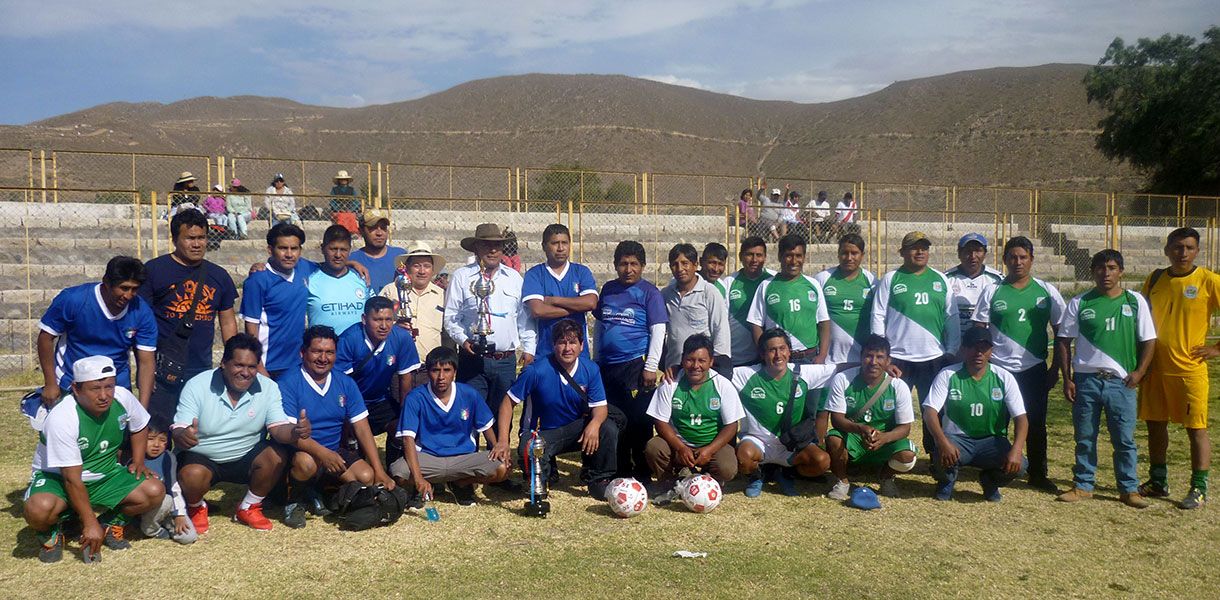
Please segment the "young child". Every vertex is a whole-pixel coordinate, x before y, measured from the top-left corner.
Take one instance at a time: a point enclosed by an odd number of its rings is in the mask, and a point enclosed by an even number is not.
[[[159,476],[165,485],[167,492],[161,506],[141,515],[140,527],[145,536],[163,539],[172,539],[181,544],[192,544],[197,538],[197,533],[191,521],[187,518],[186,505],[179,485],[176,480],[177,466],[176,458],[172,452],[168,452],[168,427],[166,423],[155,420],[148,425],[148,436],[145,465]]]

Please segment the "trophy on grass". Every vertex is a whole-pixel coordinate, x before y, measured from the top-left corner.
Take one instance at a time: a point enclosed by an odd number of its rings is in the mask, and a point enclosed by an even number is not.
[[[490,297],[495,293],[495,285],[485,270],[481,269],[479,274],[471,284],[470,290],[476,300],[476,320],[471,329],[470,341],[472,350],[475,355],[484,356],[496,353],[495,343],[487,340],[494,332],[491,325]]]
[[[547,479],[542,473],[541,468],[542,461],[545,454],[545,442],[535,429],[531,435],[524,450],[529,481],[529,498],[524,507],[523,512],[524,516],[540,517],[545,518],[550,509],[550,504],[548,500]]]
[[[404,268],[396,271],[395,283],[398,297],[398,308],[396,316],[397,322],[404,325],[411,334],[413,338],[418,338],[420,332],[414,326],[412,322],[414,317],[410,297],[411,281]]]

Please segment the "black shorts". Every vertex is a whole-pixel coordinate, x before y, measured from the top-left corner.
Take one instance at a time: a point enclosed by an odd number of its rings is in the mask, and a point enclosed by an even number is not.
[[[355,462],[364,460],[364,456],[357,450],[350,449],[344,445],[340,445],[335,451],[343,460],[349,469]],[[319,480],[325,483],[337,481],[342,473],[333,474],[328,471],[319,463],[315,477]],[[290,448],[291,451],[301,452],[301,451]]]
[[[179,470],[188,465],[197,464],[208,468],[211,473],[209,488],[221,482],[241,484],[249,484],[253,463],[262,451],[271,447],[267,440],[262,440],[243,456],[235,460],[223,463],[218,463],[207,457],[189,450],[182,451],[178,457]]]

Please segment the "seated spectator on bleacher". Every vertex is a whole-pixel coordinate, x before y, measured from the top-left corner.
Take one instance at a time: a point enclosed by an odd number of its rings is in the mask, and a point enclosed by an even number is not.
[[[248,240],[248,220],[252,218],[252,205],[250,196],[246,195],[250,191],[242,185],[239,179],[234,178],[231,182],[230,194],[226,199],[227,226],[231,234],[240,240]]]
[[[339,170],[334,179],[334,185],[329,193],[332,197],[329,204],[332,221],[336,224],[341,225],[353,235],[360,233],[358,214],[361,209],[360,199],[356,197],[356,191],[351,185],[352,179],[346,170]]]
[[[858,233],[858,215],[857,204],[853,197],[852,192],[846,192],[843,197],[836,206],[835,213],[835,222],[832,232],[832,236],[836,238],[847,233]]]
[[[191,208],[199,209],[200,203],[200,199],[198,194],[183,193],[181,192],[200,192],[199,188],[195,185],[196,179],[194,175],[188,171],[184,171],[180,175],[173,188],[173,193],[169,195],[170,209],[165,218],[170,219],[180,210]]]
[[[265,191],[266,196],[264,202],[267,209],[271,226],[284,222],[299,225],[300,221],[292,189],[286,186],[283,174],[276,173],[271,184]]]
[[[754,228],[758,222],[758,215],[753,203],[753,191],[747,188],[741,191],[737,207],[739,218],[739,226],[746,227],[748,231],[752,233]]]
[[[224,226],[228,225],[227,207],[226,198],[222,195],[224,191],[222,184],[217,184],[213,186],[213,190],[217,194],[211,194],[203,201],[203,207],[210,221],[215,224]]]
[[[822,240],[827,239],[831,229],[831,219],[832,211],[825,191],[819,191],[815,199],[811,199],[806,208],[810,210],[807,217],[812,225],[812,233],[817,240]],[[816,240],[809,240],[813,242]]]

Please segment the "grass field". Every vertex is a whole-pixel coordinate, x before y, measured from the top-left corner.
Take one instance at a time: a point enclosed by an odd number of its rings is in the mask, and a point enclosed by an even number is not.
[[[226,521],[242,491],[224,487],[208,496],[222,508],[202,541],[186,548],[167,541],[138,540],[130,551],[104,553],[101,565],[83,565],[75,542],[58,565],[43,565],[36,560],[37,542],[20,517],[20,502],[35,437],[16,410],[0,416],[0,487],[6,492],[0,519],[0,538],[13,549],[0,561],[0,588],[6,598],[87,597],[295,597],[677,597],[902,597],[1212,597],[1220,581],[1220,531],[1214,505],[1188,513],[1163,500],[1140,512],[1117,503],[1104,430],[1096,500],[1070,505],[1053,502],[1053,497],[1014,483],[999,504],[983,502],[974,471],[965,472],[953,503],[935,502],[923,456],[915,474],[900,479],[905,498],[883,501],[884,509],[865,513],[823,498],[827,486],[799,481],[800,498],[785,498],[769,486],[760,500],[745,499],[740,481],[730,484],[724,503],[712,514],[696,515],[681,507],[651,508],[633,520],[613,519],[604,503],[568,493],[575,462],[560,462],[565,475],[548,520],[518,517],[521,501],[492,492],[477,507],[463,508],[442,497],[437,524],[410,513],[392,527],[353,533],[312,517],[307,528],[294,531],[280,525],[265,534]],[[1058,394],[1051,399],[1051,477],[1066,488],[1071,477],[1071,423],[1067,405]],[[1186,490],[1189,473],[1185,435],[1179,428],[1172,433],[1170,479],[1176,501]],[[705,559],[671,558],[680,549],[707,551]],[[1146,454],[1141,451],[1141,477],[1146,473]]]

